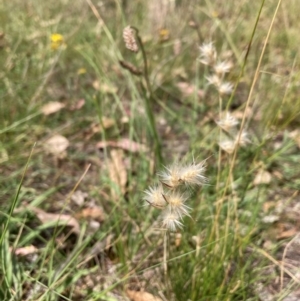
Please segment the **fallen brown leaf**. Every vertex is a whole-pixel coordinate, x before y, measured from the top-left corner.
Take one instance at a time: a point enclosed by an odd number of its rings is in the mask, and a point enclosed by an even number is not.
[[[265,201],[267,202],[263,203],[263,211],[265,212],[269,212],[269,210],[274,208],[275,206],[276,208],[276,203],[273,201]]]
[[[79,110],[83,107],[85,103],[85,99],[79,99],[74,105],[70,106],[69,110],[73,111],[75,110]]]
[[[97,123],[92,123],[89,128],[85,131],[85,139],[88,140],[97,133],[99,133],[103,131],[103,126],[105,130],[106,129],[110,128],[115,125],[115,120],[114,120],[110,118],[104,117],[103,116],[102,121],[100,125],[97,121]]]
[[[55,102],[50,102],[44,105],[41,109],[42,113],[45,115],[49,115],[55,113],[59,111],[66,106],[64,104],[60,102],[54,101]]]
[[[123,150],[112,150],[111,153],[111,158],[108,163],[109,176],[110,176],[111,181],[115,183],[119,188],[122,194],[123,195],[124,195],[126,191],[127,175],[127,171],[125,166],[123,160],[124,153]],[[112,186],[112,195],[117,198],[117,195],[115,190]]]
[[[71,228],[71,232],[78,234],[80,233],[80,227],[78,221],[73,217],[69,215],[63,214],[58,214],[48,213],[38,208],[34,207],[30,207],[31,210],[35,213],[38,218],[43,224],[50,223],[56,223],[60,225],[63,225],[68,226]]]
[[[99,222],[103,222],[104,220],[104,212],[102,208],[100,207],[93,207],[89,208],[86,208],[76,214],[76,218],[81,219],[79,218],[86,219],[92,219]]]
[[[18,256],[25,256],[39,252],[38,251],[38,250],[35,246],[31,245],[27,246],[19,248],[18,248],[14,250],[14,254]],[[11,252],[13,249],[14,248],[10,248]]]
[[[279,234],[275,237],[279,240],[289,238],[293,236],[298,233],[297,229],[295,228],[291,228],[291,229],[284,231],[280,233],[277,233]]]
[[[69,143],[68,139],[61,135],[55,135],[49,139],[45,141],[44,148],[46,152],[54,155],[58,157],[62,158],[66,156],[66,149],[68,148],[69,144]]]
[[[88,193],[84,192],[80,191],[82,190],[78,190],[76,191],[71,195],[71,199],[76,205],[81,206],[83,205],[85,200],[88,196]]]
[[[126,292],[129,298],[133,301],[162,301],[162,299],[151,294],[150,293],[141,291],[127,290]]]
[[[147,148],[145,145],[129,140],[131,139],[124,138],[117,141],[101,141],[96,144],[96,147],[99,148],[105,148],[108,146],[124,149],[123,150],[129,151],[134,153],[139,152],[144,152],[148,149]]]
[[[256,186],[262,184],[269,184],[271,182],[272,178],[271,174],[267,171],[263,170],[259,170],[254,179],[253,184]]]

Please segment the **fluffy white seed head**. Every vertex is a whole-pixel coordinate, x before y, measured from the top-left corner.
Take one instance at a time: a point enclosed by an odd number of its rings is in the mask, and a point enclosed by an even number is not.
[[[223,118],[216,122],[219,127],[225,131],[228,132],[233,128],[239,124],[238,120],[228,112],[226,112],[225,116]]]
[[[204,184],[207,183],[207,179],[204,175],[204,174],[206,167],[205,161],[201,161],[203,162],[197,163],[193,162],[192,164],[184,166],[181,170],[180,177],[181,180],[184,184],[194,186],[199,186]]]
[[[173,232],[174,232],[178,229],[176,228],[182,228],[183,226],[183,225],[180,221],[180,217],[174,212],[173,212],[170,210],[166,210],[163,214],[162,219],[162,223],[163,227]]]
[[[204,176],[204,172],[206,167],[205,165],[205,161],[202,162],[198,163],[193,162],[192,164],[181,166],[178,164],[173,165],[168,167],[163,171],[158,174],[160,178],[161,182],[170,188],[175,188],[182,185],[188,185],[192,186],[197,185],[204,185],[207,181],[206,177]]]
[[[220,141],[219,145],[226,153],[231,154],[234,152],[236,146],[235,141],[231,140],[227,139],[229,140],[224,140]]]
[[[222,77],[225,73],[229,73],[232,67],[232,63],[227,61],[220,61],[222,62],[218,62],[214,67],[214,71],[215,71],[217,75],[221,75]]]
[[[206,77],[207,80],[209,85],[213,85],[217,87],[217,88],[222,84],[221,79],[217,74],[214,74]]]
[[[250,141],[248,132],[247,132],[244,130],[243,130],[239,138],[239,134],[236,135],[235,140],[235,144],[240,146],[244,146],[250,143],[252,141]]]
[[[235,148],[239,146],[244,146],[250,143],[252,141],[250,141],[248,133],[245,131],[243,131],[239,138],[239,134],[237,133],[234,139],[234,140],[227,139],[223,140],[220,141],[219,146],[226,152],[230,154],[234,152]]]
[[[177,217],[178,216],[181,220],[183,216],[190,216],[189,211],[191,211],[191,208],[185,204],[189,197],[190,196],[186,193],[182,193],[178,191],[174,190],[175,191],[171,191],[166,195],[165,196],[170,211],[176,213]]]
[[[233,89],[233,85],[229,82],[223,82],[225,83],[221,83],[217,88],[220,95],[228,95],[232,93]]]
[[[180,178],[180,166],[176,164],[164,168],[166,169],[164,170],[159,173],[158,174],[159,177],[161,182],[169,188],[175,188],[181,185],[182,184]]]
[[[143,199],[150,205],[156,208],[163,209],[167,204],[164,198],[164,193],[163,188],[161,184],[158,184],[158,185],[151,187],[144,191],[144,197]]]
[[[213,66],[215,63],[217,59],[217,53],[215,48],[212,42],[208,42],[210,43],[204,43],[199,47],[200,51],[200,62],[205,65]]]
[[[222,78],[218,75],[216,74],[211,75],[206,77],[209,85],[214,85],[218,91],[219,94],[222,95],[227,95],[232,93],[234,85],[229,82],[222,82]]]

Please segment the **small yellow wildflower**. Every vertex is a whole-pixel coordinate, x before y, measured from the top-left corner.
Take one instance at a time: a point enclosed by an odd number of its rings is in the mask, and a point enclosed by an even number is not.
[[[164,29],[160,29],[159,34],[160,41],[165,41],[169,40],[170,36],[170,31],[168,29],[162,28]]]
[[[77,70],[77,74],[79,75],[84,74],[88,71],[84,68],[80,68]]]
[[[64,45],[64,39],[63,35],[57,33],[53,33],[52,35],[51,33],[51,49],[53,50],[57,50],[60,46]]]

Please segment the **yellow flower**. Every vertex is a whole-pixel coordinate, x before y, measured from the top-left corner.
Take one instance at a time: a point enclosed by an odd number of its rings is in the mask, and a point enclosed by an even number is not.
[[[169,40],[170,36],[170,31],[167,29],[163,29],[165,28],[161,29],[160,28],[159,35],[160,41],[165,41]]]
[[[53,50],[57,50],[60,46],[64,45],[64,39],[63,35],[57,33],[53,33],[52,35],[51,33],[51,49]]]
[[[77,74],[79,75],[84,74],[87,72],[85,68],[80,68],[77,70]]]

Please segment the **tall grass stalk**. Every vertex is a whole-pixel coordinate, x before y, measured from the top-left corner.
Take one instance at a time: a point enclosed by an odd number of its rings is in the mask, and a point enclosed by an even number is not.
[[[143,42],[139,34],[139,30],[134,26],[130,26],[135,32],[136,37],[139,48],[141,49],[143,61],[143,66],[144,70],[143,74],[146,84],[147,94],[141,82],[141,87],[144,97],[145,108],[149,123],[150,130],[154,143],[155,156],[158,161],[158,165],[160,166],[163,164],[163,160],[160,140],[159,135],[157,131],[154,114],[154,103],[156,98],[153,91],[150,81],[147,57]]]
[[[223,203],[229,187],[231,182],[234,178],[233,174],[233,170],[237,154],[238,146],[234,150],[232,157],[230,156],[229,168],[229,172],[227,177],[222,195],[216,209],[215,221],[213,227],[212,236],[216,230],[218,234],[218,225],[219,225],[218,221],[220,218],[221,210],[223,207]],[[260,9],[257,16],[250,40],[242,67],[242,69],[239,75],[230,98],[227,103],[226,108],[227,112],[231,103],[239,81],[243,74],[247,63],[247,59],[250,52],[251,46],[257,27],[259,21],[261,16],[262,10],[264,6],[265,0],[261,1]],[[237,140],[239,141],[244,127],[247,109],[248,109],[252,95],[253,89],[257,78],[265,47],[264,47],[260,57],[259,63],[257,67],[256,71],[249,94],[244,111],[242,120]],[[227,210],[226,234],[228,234],[228,227],[229,219],[228,212]],[[268,32],[267,38],[265,42],[265,46],[269,36]],[[226,209],[229,210],[229,208]]]

